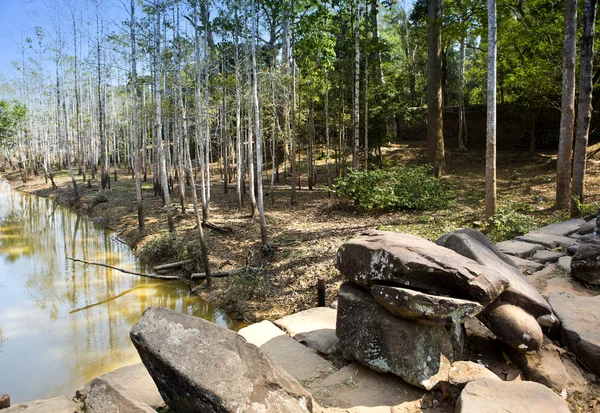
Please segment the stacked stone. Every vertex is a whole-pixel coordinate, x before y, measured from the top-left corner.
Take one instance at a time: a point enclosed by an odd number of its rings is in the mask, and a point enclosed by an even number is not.
[[[347,281],[340,288],[338,302],[337,334],[345,356],[354,359],[379,372],[395,374],[409,383],[429,390],[446,377],[452,361],[461,360],[464,343],[464,321],[475,316],[482,320],[497,337],[521,352],[539,352],[543,339],[542,327],[553,327],[557,322],[548,303],[526,279],[515,264],[499,250],[486,236],[474,230],[462,230],[445,235],[436,243],[411,235],[380,231],[368,231],[342,245],[337,253],[336,265]]]

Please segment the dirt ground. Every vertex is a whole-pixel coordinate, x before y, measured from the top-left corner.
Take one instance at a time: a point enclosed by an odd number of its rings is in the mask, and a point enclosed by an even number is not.
[[[333,263],[336,251],[344,241],[366,229],[375,228],[411,233],[433,240],[450,231],[465,227],[485,230],[484,204],[485,192],[484,175],[485,159],[483,151],[456,152],[448,151],[447,156],[447,174],[444,178],[455,194],[455,199],[448,208],[438,211],[411,211],[380,213],[361,211],[341,201],[326,188],[324,159],[317,162],[318,182],[314,190],[306,189],[306,176],[302,176],[302,188],[297,193],[297,204],[291,207],[289,181],[276,184],[272,197],[266,180],[264,197],[269,243],[279,247],[269,260],[262,259],[260,252],[260,234],[258,221],[251,221],[248,201],[243,214],[237,214],[235,183],[230,184],[227,195],[216,164],[212,169],[210,208],[210,223],[233,229],[229,235],[205,229],[212,269],[239,269],[249,264],[253,268],[240,276],[215,279],[215,288],[209,291],[199,286],[194,287],[201,294],[244,322],[266,319],[271,320],[317,305],[316,281],[321,277],[327,280],[327,303],[334,302],[341,279]],[[143,232],[138,231],[134,183],[127,169],[120,169],[111,190],[101,191],[99,181],[87,188],[78,176],[80,198],[74,197],[67,171],[55,171],[56,191],[40,176],[32,176],[26,183],[19,172],[9,172],[5,175],[17,189],[54,199],[88,215],[95,221],[117,232],[121,238],[134,248],[142,249],[146,243],[167,233],[166,213],[161,199],[153,195],[151,175],[143,185],[144,210],[147,225]],[[568,218],[566,212],[551,210],[554,201],[556,154],[513,152],[499,151],[498,156],[498,198],[500,207],[527,205],[527,213],[539,226]],[[174,209],[177,235],[185,241],[197,238],[190,194],[188,186],[185,213],[181,211],[177,185],[170,198]],[[384,164],[389,165],[418,164],[423,162],[425,150],[422,144],[404,143],[384,148]],[[596,210],[600,201],[600,155],[595,154],[599,149],[590,146],[586,187],[586,211]],[[330,165],[330,172],[335,175],[335,165]],[[300,163],[300,170],[305,171],[305,163]]]

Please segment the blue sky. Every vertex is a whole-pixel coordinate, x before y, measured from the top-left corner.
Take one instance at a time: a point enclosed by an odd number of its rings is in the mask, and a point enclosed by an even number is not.
[[[7,74],[13,71],[11,61],[20,60],[20,47],[17,43],[21,43],[21,35],[24,40],[26,36],[30,36],[34,33],[34,29],[40,20],[40,11],[46,7],[42,5],[41,0],[0,0],[0,72]]]

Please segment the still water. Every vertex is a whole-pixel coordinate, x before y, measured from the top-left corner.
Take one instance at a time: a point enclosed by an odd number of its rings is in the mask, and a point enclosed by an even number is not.
[[[144,309],[150,306],[161,306],[204,318],[234,329],[235,323],[211,305],[189,294],[187,286],[179,282],[155,280],[123,273],[102,267],[73,262],[68,257],[106,263],[135,271],[144,272],[131,250],[85,217],[56,205],[53,201],[13,191],[5,182],[0,181],[0,394],[9,393],[13,404],[36,399],[64,395],[71,398],[77,388],[102,373],[139,361],[139,357],[129,338],[129,330],[139,319]]]

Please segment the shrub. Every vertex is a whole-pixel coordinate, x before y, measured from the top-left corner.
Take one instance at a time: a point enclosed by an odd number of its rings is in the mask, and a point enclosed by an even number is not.
[[[151,240],[140,248],[139,256],[142,261],[150,265],[163,264],[181,260],[183,259],[183,252],[184,250],[182,241],[173,233],[166,234],[163,234]]]
[[[186,244],[185,249],[185,255],[186,259],[191,260],[191,262],[183,266],[183,270],[187,273],[193,273],[199,271],[203,271],[203,259],[201,245],[200,241],[191,241]]]
[[[505,208],[498,208],[497,212],[490,220],[490,222],[487,227],[487,235],[493,242],[497,242],[513,238],[533,230],[537,228],[537,223],[533,217],[522,212],[522,209],[514,206],[510,206]],[[527,213],[527,208],[523,208]]]
[[[448,206],[452,197],[452,193],[442,181],[430,175],[431,167],[425,166],[405,166],[384,170],[379,169],[368,171],[349,172],[347,176],[335,184],[335,191],[341,198],[352,201],[361,208],[371,210],[435,210],[442,209]]]

